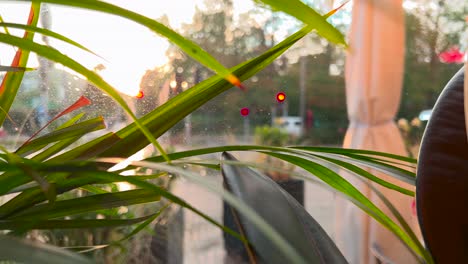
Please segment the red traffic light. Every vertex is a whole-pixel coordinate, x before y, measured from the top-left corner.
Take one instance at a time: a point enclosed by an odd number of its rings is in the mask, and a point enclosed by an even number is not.
[[[243,116],[248,116],[250,111],[249,112],[249,108],[243,108],[240,110],[240,114]]]
[[[282,92],[278,92],[280,93],[277,93],[276,98],[277,101],[281,103],[285,101],[286,97],[286,94]]]

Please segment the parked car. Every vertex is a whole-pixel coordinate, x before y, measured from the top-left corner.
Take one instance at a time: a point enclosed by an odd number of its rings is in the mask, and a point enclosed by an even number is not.
[[[274,119],[273,126],[276,127],[280,128],[287,132],[288,134],[299,137],[302,136],[303,132],[303,122],[301,117],[297,116],[285,116],[281,117],[277,117]]]

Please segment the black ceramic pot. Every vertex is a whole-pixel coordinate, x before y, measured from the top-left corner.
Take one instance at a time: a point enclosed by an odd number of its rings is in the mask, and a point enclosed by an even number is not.
[[[225,248],[226,252],[225,264],[237,264],[248,263],[249,261],[248,255],[242,242],[237,239],[226,233],[223,233],[224,243]],[[283,181],[275,182],[280,186],[299,202],[303,207],[304,203],[304,182],[301,180],[294,179],[291,179]],[[239,233],[241,233],[237,226],[234,214],[231,207],[225,202],[223,204],[223,224],[227,227]]]
[[[417,179],[416,190],[418,217],[426,245],[437,263],[468,263],[468,145],[465,124],[463,96],[464,69],[461,69],[447,85],[441,94],[434,108],[422,140],[417,171]]]
[[[153,236],[151,243],[151,252],[154,258],[155,263],[180,264],[184,263],[183,262],[184,221],[184,216],[182,208],[171,209],[166,210],[167,213],[157,219],[159,220],[154,227],[155,236]]]

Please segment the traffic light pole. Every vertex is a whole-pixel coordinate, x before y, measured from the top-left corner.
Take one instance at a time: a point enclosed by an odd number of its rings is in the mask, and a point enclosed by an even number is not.
[[[299,116],[301,117],[302,123],[303,124],[304,124],[306,108],[306,60],[307,56],[301,56],[300,61],[299,84],[300,93],[299,100]],[[302,130],[304,130],[304,125],[302,125]]]

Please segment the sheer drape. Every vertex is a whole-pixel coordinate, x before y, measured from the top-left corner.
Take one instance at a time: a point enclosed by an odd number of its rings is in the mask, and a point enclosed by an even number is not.
[[[394,120],[400,101],[404,62],[404,15],[402,7],[402,0],[355,0],[353,6],[353,17],[350,34],[350,47],[346,60],[346,90],[348,115],[350,123],[343,146],[349,148],[367,149],[406,155],[402,139]],[[395,263],[414,263],[413,258],[399,240],[351,203],[338,198],[336,217],[336,239],[339,246],[349,261],[354,264],[375,263],[375,255],[381,255]],[[394,204],[408,221],[415,223],[415,218],[412,214],[411,207],[412,198],[383,188],[379,188]],[[368,186],[358,179],[348,176],[349,180],[382,209],[383,206],[376,196],[372,194]]]

